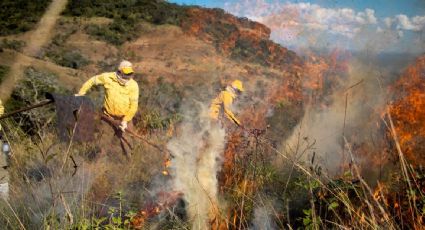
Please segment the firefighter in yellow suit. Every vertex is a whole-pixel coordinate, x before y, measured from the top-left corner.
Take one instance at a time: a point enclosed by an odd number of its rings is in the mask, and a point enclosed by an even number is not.
[[[0,115],[1,117],[4,113],[4,107],[1,100],[0,101]],[[2,130],[1,123],[0,125],[0,132]]]
[[[217,156],[222,156],[225,149],[226,139],[226,129],[222,127],[225,119],[226,119],[237,125],[238,127],[242,127],[241,122],[237,119],[232,110],[232,105],[237,97],[244,91],[243,85],[240,80],[234,80],[212,100],[209,109],[209,114],[210,120],[207,132],[202,133],[202,144],[196,159],[197,165],[198,165],[195,173],[201,188],[206,193],[208,198],[211,200],[210,204],[219,204],[220,202],[213,195],[216,191],[209,186],[212,182],[209,180],[215,180],[214,184],[217,183],[216,173],[215,168],[220,167],[221,162],[217,161]],[[218,214],[217,210],[218,210],[216,205],[209,205],[208,219],[210,220],[209,224],[219,229],[221,217]],[[206,180],[203,175],[213,175],[213,177]]]
[[[101,85],[105,89],[105,93],[103,107],[103,113],[107,116],[120,122],[119,127],[121,131],[117,130],[113,126],[109,125],[113,130],[103,130],[103,133],[108,132],[113,133],[120,138],[123,151],[126,152],[123,147],[122,138],[122,134],[126,129],[129,124],[136,113],[138,108],[139,89],[138,84],[133,78],[134,74],[133,65],[128,61],[124,60],[119,64],[117,72],[107,72],[94,76],[84,83],[76,96],[82,96],[86,94],[89,89],[96,85]],[[101,137],[106,144],[108,138]]]
[[[244,91],[243,84],[240,80],[235,80],[228,86],[227,86],[225,90],[221,91],[219,95],[214,99],[212,101],[210,107],[210,118],[217,121],[224,115],[231,121],[237,125],[241,127],[241,122],[239,121],[231,110],[231,107],[234,101],[237,97],[239,95]]]
[[[8,157],[9,159],[9,152],[8,145],[7,143],[3,141],[1,123],[0,126],[0,147],[1,145],[0,154],[0,200],[1,198],[6,199],[8,199],[9,187],[9,175],[8,171],[9,163]],[[4,114],[4,109],[1,99],[0,102],[0,116]],[[5,145],[3,144],[6,143]]]

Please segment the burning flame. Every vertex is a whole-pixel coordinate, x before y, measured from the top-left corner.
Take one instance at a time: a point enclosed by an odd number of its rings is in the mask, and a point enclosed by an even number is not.
[[[170,174],[168,169],[171,165],[171,160],[172,159],[168,158],[163,162],[164,170],[163,169],[162,173],[164,176],[168,176]]]
[[[390,112],[392,116],[401,147],[407,158],[416,164],[421,164],[425,163],[425,156],[423,155],[425,140],[425,59],[425,55],[416,61],[415,65],[410,66],[391,90],[395,93],[396,98],[390,107]]]
[[[164,210],[176,204],[179,199],[183,196],[183,193],[176,191],[164,192],[166,191],[162,191],[157,193],[155,197],[151,200],[150,200],[144,205],[143,209],[138,212],[135,217],[132,218],[131,223],[131,227],[138,229],[142,229],[148,220],[160,214]]]
[[[377,201],[382,201],[387,207],[388,205],[388,203],[385,197],[385,194],[388,194],[388,190],[386,186],[382,183],[378,183],[373,194],[373,198]]]

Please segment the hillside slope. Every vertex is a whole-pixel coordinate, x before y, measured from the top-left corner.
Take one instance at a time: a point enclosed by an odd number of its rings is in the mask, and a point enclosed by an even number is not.
[[[98,144],[59,141],[55,107],[51,105],[26,112],[1,121],[6,138],[12,148],[13,154],[10,168],[10,204],[3,206],[0,201],[0,226],[36,229],[125,229],[132,228],[155,229],[189,229],[202,214],[202,226],[209,226],[213,229],[252,229],[266,223],[269,228],[333,228],[337,227],[358,228],[412,228],[423,225],[424,189],[424,169],[413,164],[409,168],[409,175],[399,169],[399,154],[392,144],[397,141],[388,130],[386,106],[377,107],[375,90],[382,89],[381,81],[375,81],[373,73],[387,76],[387,71],[357,71],[350,52],[336,49],[331,54],[304,52],[305,58],[270,40],[270,29],[259,23],[236,17],[219,9],[207,9],[195,6],[181,6],[161,0],[71,0],[52,30],[52,37],[37,53],[29,53],[25,46],[32,43],[32,29],[49,2],[44,0],[22,9],[34,9],[26,20],[22,19],[22,11],[9,1],[2,3],[14,7],[19,17],[0,23],[0,82],[7,77],[11,66],[19,64],[24,75],[14,87],[11,98],[5,104],[8,111],[43,101],[47,92],[72,96],[89,77],[105,71],[115,71],[120,60],[127,59],[134,63],[140,90],[138,111],[133,120],[142,139],[134,139],[131,158],[115,152]],[[423,164],[424,125],[423,120],[424,57],[417,60],[391,89],[393,103],[389,110],[393,118],[401,147],[408,161]],[[233,108],[244,127],[224,122],[225,130],[215,127],[203,116],[213,98],[234,79],[242,80],[246,89]],[[87,95],[99,110],[102,105],[103,89],[94,87]],[[311,126],[302,120],[310,107],[313,117]],[[333,179],[325,162],[342,172]],[[279,147],[288,139],[293,140],[293,147],[286,149]],[[296,128],[298,124],[307,124],[306,135]],[[355,108],[360,110],[362,116],[356,116]],[[321,154],[329,154],[329,158],[323,158]],[[363,63],[357,63],[360,70]]]
[[[139,1],[135,3],[115,1],[71,1],[66,10],[54,27],[51,41],[36,55],[26,53],[20,45],[31,44],[31,32],[12,34],[0,37],[3,41],[0,61],[5,68],[19,60],[25,76],[17,85],[6,105],[7,111],[41,101],[45,92],[65,93],[70,95],[76,92],[83,82],[93,75],[106,71],[115,71],[118,63],[123,59],[133,61],[140,88],[139,110],[134,120],[138,131],[145,134],[149,140],[162,147],[174,136],[179,134],[178,126],[182,116],[193,114],[195,105],[202,104],[207,107],[213,97],[232,80],[239,79],[245,83],[246,92],[236,106],[237,114],[248,128],[265,128],[269,121],[280,121],[282,125],[270,127],[269,138],[277,140],[290,133],[302,114],[302,61],[296,54],[269,40],[270,30],[263,25],[227,14],[220,10],[182,7],[159,1]],[[41,196],[47,188],[47,183],[58,189],[65,189],[86,180],[88,184],[83,192],[90,202],[112,205],[117,201],[113,198],[116,191],[125,191],[126,199],[138,208],[146,201],[147,192],[143,192],[162,169],[163,153],[144,143],[138,143],[135,148],[139,151],[125,169],[131,172],[127,175],[121,175],[123,165],[120,156],[112,156],[99,160],[96,149],[83,145],[72,145],[70,150],[79,169],[74,178],[72,165],[66,165],[65,170],[61,169],[64,148],[55,137],[54,107],[48,107],[8,119],[5,126],[7,130],[14,130],[9,138],[16,153],[15,166],[11,169],[12,179],[11,184],[18,190],[13,194],[15,206],[28,216],[24,203],[33,195],[39,199],[34,205],[43,207],[34,216],[50,216],[51,208],[42,204],[49,203],[50,197]],[[95,89],[89,95],[100,108],[102,95],[101,91]],[[41,220],[33,217],[24,220],[28,226],[42,226]],[[33,189],[30,194],[22,193],[29,185],[17,178],[27,178]],[[92,212],[97,216],[106,215],[104,211],[93,208]],[[73,196],[68,202],[84,202]],[[144,170],[140,170],[140,165],[150,165]],[[132,9],[129,15],[125,7]]]

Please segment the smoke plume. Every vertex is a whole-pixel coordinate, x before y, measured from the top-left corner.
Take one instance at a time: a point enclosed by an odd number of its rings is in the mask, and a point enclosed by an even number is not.
[[[203,105],[200,115],[194,119],[192,116],[188,116],[186,120],[182,125],[181,134],[169,142],[168,149],[172,152],[173,156],[171,172],[174,177],[173,189],[184,194],[188,215],[192,223],[192,229],[208,229],[208,220],[217,214],[219,210],[219,204],[217,194],[217,173],[220,169],[222,158],[222,154],[224,147],[224,143],[225,134],[223,129],[211,123],[208,117],[207,108]]]
[[[325,98],[326,103],[319,105],[313,103],[307,102],[306,111],[302,120],[294,130],[293,134],[283,143],[282,148],[284,152],[292,154],[295,158],[305,162],[310,162],[314,154],[317,162],[326,168],[331,175],[341,173],[340,168],[349,163],[350,156],[345,148],[345,144],[344,137],[348,142],[359,143],[367,142],[370,137],[379,133],[376,123],[380,121],[380,116],[386,105],[386,85],[392,81],[393,77],[391,71],[382,66],[378,66],[371,58],[358,55],[350,60],[347,76],[338,76],[338,83],[333,83],[339,86],[333,93]],[[356,159],[360,161],[363,159]]]
[[[271,210],[271,204],[266,204],[259,206],[255,207],[254,212],[254,216],[253,225],[251,229],[254,230],[265,230],[278,229],[271,217],[273,216],[273,214]]]

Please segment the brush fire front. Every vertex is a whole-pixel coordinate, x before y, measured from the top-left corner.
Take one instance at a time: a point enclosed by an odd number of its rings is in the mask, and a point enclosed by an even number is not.
[[[390,89],[394,96],[389,111],[394,120],[394,123],[403,153],[405,153],[407,158],[416,165],[425,164],[425,154],[420,154],[425,152],[425,103],[425,55],[417,60],[415,64],[406,69],[405,73],[403,75]]]
[[[425,212],[425,173],[422,166],[425,162],[425,87],[424,80],[425,58],[421,58],[393,85],[399,71],[392,67],[395,61],[376,64],[373,59],[376,52],[400,42],[409,46],[410,37],[421,33],[423,15],[389,15],[384,21],[374,10],[338,9],[320,4],[303,3],[270,4],[265,1],[236,1],[223,10],[172,4],[179,1],[70,0],[54,27],[57,16],[49,20],[41,19],[40,28],[51,28],[41,38],[17,31],[35,22],[43,12],[34,8],[21,23],[22,11],[12,11],[20,3],[8,4],[14,0],[3,0],[8,12],[18,17],[5,17],[6,32],[12,30],[19,33],[5,36],[0,55],[1,97],[14,93],[9,103],[19,107],[30,101],[40,101],[44,91],[54,92],[55,111],[51,106],[2,121],[14,158],[10,168],[12,198],[4,210],[0,203],[0,225],[5,228],[72,229],[240,229],[423,229]],[[130,58],[134,65],[122,66],[107,75],[90,77],[89,84],[106,86],[89,95],[100,109],[100,96],[114,88],[128,87],[128,78],[134,77],[140,92],[133,90],[131,98],[117,99],[128,93],[122,89],[109,96],[108,103],[122,101],[117,108],[137,105],[136,114],[113,114],[117,119],[109,120],[92,106],[86,97],[67,95],[95,72],[110,71],[121,58]],[[198,113],[236,77],[243,82],[245,91],[233,105],[230,125],[218,128]],[[95,136],[101,119],[111,125],[123,145],[132,151],[126,160],[112,142]],[[39,75],[16,75],[27,66],[55,74],[48,78],[44,72]],[[368,36],[377,27],[376,35],[395,36],[386,44],[374,44],[383,39]],[[346,41],[328,40],[321,31],[348,37]],[[260,20],[267,25],[231,15],[231,11]],[[335,47],[341,43],[357,51],[352,53]],[[229,97],[218,100],[218,111]],[[122,200],[112,196],[118,191],[122,191]],[[25,49],[10,46],[20,41]],[[348,92],[347,88],[358,82],[363,82]],[[395,46],[378,54],[386,56]],[[367,51],[354,49],[363,44]],[[419,37],[418,50],[424,48]],[[356,67],[357,58],[365,62]],[[135,122],[136,128],[129,127],[131,120]],[[36,6],[51,2],[42,0]],[[98,140],[105,142],[98,145],[92,143]],[[232,97],[240,93],[233,89]],[[297,52],[286,47],[290,44]],[[30,118],[37,122],[25,122]]]
[[[216,216],[210,218],[208,223],[212,229],[233,229],[248,228],[250,219],[254,214],[257,196],[263,191],[271,191],[269,187],[275,175],[270,165],[277,153],[271,150],[277,146],[269,140],[270,134],[264,129],[240,129],[227,134],[222,167],[218,179],[219,196],[234,201],[218,212]],[[335,197],[335,193],[342,192],[337,189],[348,188],[344,195],[355,204],[361,197],[355,194],[361,190],[357,183],[353,184],[351,178],[343,181],[336,181],[331,182],[335,187],[335,191],[331,192],[325,189],[319,192],[313,190],[311,197],[315,200],[317,214],[324,219],[335,219],[346,217],[347,222],[340,222],[347,224],[354,222],[358,218],[360,223],[370,224],[372,215],[379,219],[378,223],[387,224],[385,215],[364,210],[370,208],[365,205],[355,206],[352,211],[356,214],[350,217],[344,213],[345,204]],[[370,197],[380,204],[374,204],[373,208],[378,210],[380,205],[397,217],[397,222],[414,227],[423,223],[423,217],[418,213],[422,208],[423,201],[418,196],[414,197],[409,193],[399,192],[410,189],[403,184],[402,178],[394,179],[400,183],[401,190],[391,190],[392,186],[381,182]],[[420,91],[421,87],[421,80],[415,80],[414,83],[417,89],[411,85],[405,84],[406,90],[404,95],[410,95],[403,100],[396,101],[392,104],[391,111],[396,121],[396,128],[400,136],[400,143],[407,153],[416,154],[411,149],[420,147],[412,143],[413,135],[406,129],[404,136],[402,119],[413,124],[421,124],[417,118],[422,112],[420,108],[422,104]],[[133,228],[143,228],[151,220],[170,210],[179,202],[185,199],[186,193],[171,190],[158,192],[152,199],[144,204],[142,209],[132,220]],[[175,167],[173,158],[167,157],[162,164],[162,175],[173,177],[171,168]],[[354,143],[352,149],[355,155],[359,156],[370,151],[371,146],[360,143]],[[264,116],[256,114],[248,117],[249,111],[245,111],[241,117],[245,120],[251,119],[253,124],[265,124]],[[274,215],[274,221],[285,223],[291,219],[284,210],[280,209]],[[419,185],[419,189],[414,189],[415,193],[425,193],[424,184],[421,179],[421,171],[414,167],[418,173],[413,180]],[[272,100],[277,101],[281,98],[289,97],[288,94],[281,96],[277,92]],[[162,153],[167,152],[153,142],[149,144]],[[407,108],[413,109],[402,118],[403,113],[398,110]],[[353,141],[361,139],[356,133],[347,138]],[[381,163],[378,158],[371,159],[374,165]],[[82,117],[77,114],[71,113],[73,119]],[[416,201],[416,206],[408,206],[412,200]],[[127,133],[132,135],[130,128]],[[70,103],[66,99],[63,103]],[[297,98],[300,94],[294,94]],[[413,126],[408,129],[413,130]]]
[[[168,192],[160,191],[150,200],[145,203],[142,208],[131,221],[131,225],[136,229],[142,229],[148,221],[157,216],[163,212],[168,210],[168,211],[172,212],[171,208],[178,203],[180,199],[182,199],[184,193],[174,191]]]

